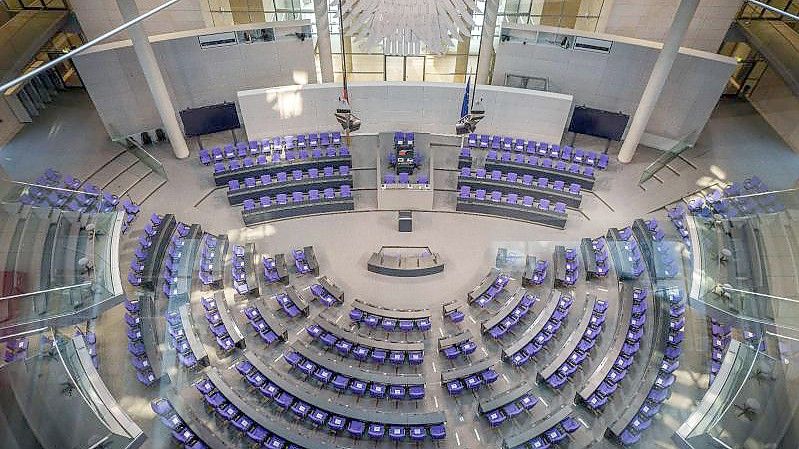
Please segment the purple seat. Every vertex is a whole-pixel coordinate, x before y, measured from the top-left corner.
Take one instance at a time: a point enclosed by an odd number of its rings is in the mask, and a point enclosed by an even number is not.
[[[347,198],[351,197],[351,187],[348,185],[342,185],[340,190],[340,194],[342,198]]]
[[[243,204],[245,212],[252,211],[255,209],[255,203],[253,199],[245,199]]]
[[[292,192],[292,202],[295,203],[300,203],[304,201],[304,197],[302,193],[303,192],[294,191],[296,192]]]
[[[500,191],[493,191],[490,197],[491,201],[496,202],[500,202],[502,196]]]
[[[309,201],[316,201],[320,199],[320,193],[318,189],[313,189],[308,192],[309,197]]]
[[[288,204],[288,199],[287,194],[283,193],[276,195],[276,203],[279,205],[284,205]]]
[[[532,207],[533,205],[534,198],[530,196],[524,196],[523,199],[522,205],[528,207]]]
[[[564,214],[566,213],[566,207],[565,203],[560,202],[556,202],[554,207],[554,211],[557,213]]]
[[[546,198],[542,198],[539,202],[539,209],[541,210],[548,211],[550,206],[550,200]]]
[[[476,199],[481,200],[485,200],[486,195],[486,191],[483,189],[480,189],[476,190]]]

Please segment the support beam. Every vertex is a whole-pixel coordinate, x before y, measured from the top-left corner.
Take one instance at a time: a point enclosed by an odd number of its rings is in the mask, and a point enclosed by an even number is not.
[[[476,78],[476,84],[487,84],[489,81],[489,76],[491,65],[494,55],[494,46],[493,48],[494,35],[497,24],[497,17],[499,5],[499,0],[486,0],[478,59]]]
[[[318,48],[321,72],[321,82],[326,83],[334,82],[334,74],[332,58],[331,40],[328,11],[328,0],[314,0],[314,8],[317,31],[317,44]]]
[[[167,135],[176,158],[182,159],[189,156],[189,150],[181,129],[164,80],[149,40],[141,25],[137,23],[128,28],[128,32],[131,38],[135,52]],[[139,14],[138,8],[134,0],[117,0],[118,7],[124,20],[129,21],[136,18]]]
[[[631,125],[618,156],[618,160],[623,163],[629,163],[633,158],[650,119],[653,111],[662,92],[678,54],[679,48],[698,6],[699,0],[681,0],[662,49],[655,64],[646,87],[632,121]]]

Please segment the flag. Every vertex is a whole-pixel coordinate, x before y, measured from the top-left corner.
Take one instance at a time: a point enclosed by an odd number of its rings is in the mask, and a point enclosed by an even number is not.
[[[462,118],[467,116],[469,112],[469,99],[471,83],[471,76],[468,76],[467,82],[464,94],[463,99],[460,117]]]

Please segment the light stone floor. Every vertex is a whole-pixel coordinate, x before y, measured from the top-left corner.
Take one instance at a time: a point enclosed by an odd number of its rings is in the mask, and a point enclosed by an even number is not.
[[[357,191],[358,212],[281,221],[243,230],[238,209],[228,206],[224,189],[214,189],[210,169],[197,163],[196,152],[186,161],[175,160],[166,145],[151,148],[153,154],[162,161],[170,179],[165,183],[153,173],[140,183],[139,178],[149,172],[109,140],[87,96],[79,91],[67,92],[0,151],[0,165],[12,179],[30,181],[49,166],[105,186],[118,193],[127,191],[134,200],[142,202],[143,218],[153,212],[174,213],[181,222],[201,224],[206,231],[229,234],[237,242],[256,242],[260,253],[286,252],[295,247],[314,244],[323,274],[332,278],[350,298],[360,297],[388,307],[429,307],[436,312],[444,301],[460,299],[480,281],[494,261],[497,247],[550,258],[553,244],[601,235],[610,227],[630,224],[635,217],[662,217],[661,207],[713,183],[742,179],[755,173],[776,189],[796,186],[799,173],[799,155],[792,152],[746,102],[722,100],[695,148],[657,175],[662,181],[650,180],[642,188],[637,185],[641,172],[658,154],[643,147],[632,164],[622,166],[612,161],[609,170],[601,174],[593,193],[586,193],[581,213],[571,212],[567,229],[561,231],[516,221],[452,213],[452,193],[437,193],[437,212],[415,212],[413,234],[396,233],[396,212],[373,211],[376,201],[373,190]],[[145,447],[167,447],[167,437],[159,425],[154,426],[147,401],[160,393],[140,387],[127,363],[126,342],[121,318],[123,312],[120,306],[99,318],[97,325],[102,376],[123,407],[151,434]],[[686,351],[672,398],[644,440],[656,447],[673,447],[668,437],[682,422],[707,386],[707,339],[704,316],[689,313]],[[382,245],[425,245],[442,254],[447,266],[444,272],[427,278],[397,280],[366,272],[366,259]],[[436,383],[427,386],[448,410],[450,437],[458,433],[457,443],[450,438],[441,446],[465,448],[495,447],[500,435],[536,422],[547,414],[543,409],[499,431],[488,428],[484,421],[474,419],[476,398],[453,400],[443,398]],[[480,393],[481,399],[515,384],[516,380],[534,375],[535,367],[519,371],[498,364],[504,377],[490,390]],[[581,414],[597,432],[581,431],[569,447],[582,447],[601,432],[603,420]],[[552,405],[571,401],[565,394],[556,395],[539,386],[538,390]],[[423,371],[429,376],[433,364],[444,363],[431,350]],[[576,144],[590,148],[603,148],[603,143],[581,136]],[[126,267],[133,247],[130,241],[123,243],[121,267]],[[455,332],[439,319],[429,340],[435,342],[437,332]],[[469,310],[477,320],[464,324],[479,336],[479,310]],[[489,349],[492,358],[499,354],[496,343],[479,341],[479,347]],[[205,144],[227,141],[229,133],[205,139]],[[435,176],[451,188],[452,176],[439,171]],[[372,447],[368,444],[337,438],[336,444]],[[450,161],[436,159],[436,167],[446,166]],[[301,329],[302,323],[291,323],[293,333]],[[355,141],[368,147],[368,136]],[[606,440],[592,447],[611,446]],[[137,231],[143,226],[144,218],[135,225]],[[334,312],[346,314],[346,306]],[[315,304],[313,315],[322,309]],[[268,353],[279,354],[281,347]]]

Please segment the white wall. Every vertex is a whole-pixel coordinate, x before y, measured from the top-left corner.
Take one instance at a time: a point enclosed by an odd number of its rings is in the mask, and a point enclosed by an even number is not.
[[[768,68],[749,97],[749,101],[762,116],[787,143],[795,151],[799,154],[799,99],[784,82],[780,76],[770,68]]]
[[[316,82],[312,40],[301,41],[294,36],[309,21],[297,21],[256,25],[244,25],[151,36],[151,42],[177,113],[183,109],[225,102],[235,102],[237,91],[257,87]],[[161,122],[130,41],[122,41],[98,46],[73,59],[91,98],[110,135],[115,138],[161,127]],[[240,28],[254,28],[278,26],[275,33],[280,38],[273,42],[263,42],[204,49],[199,47],[198,35]]]
[[[507,73],[548,78],[550,91],[573,95],[575,105],[585,105],[594,108],[633,115],[636,109],[662,45],[653,42],[608,35],[547,27],[515,26],[503,28],[503,33],[510,33],[511,40],[498,45],[493,78],[493,84],[503,84]],[[714,54],[682,48],[647,128],[644,143],[651,146],[664,147],[696,130],[703,128],[718,100],[736,63],[734,59]],[[573,34],[613,41],[610,53],[596,53],[562,48],[558,46],[535,43],[536,30]]]
[[[599,24],[607,24],[598,30],[605,33],[661,42],[664,40],[680,0],[605,0]],[[742,0],[701,0],[682,46],[712,52],[717,52],[727,31],[744,1]]]
[[[205,0],[182,0],[142,22],[146,34],[151,35],[202,28],[213,25],[210,21],[210,13],[204,11],[209,8]],[[122,24],[123,20],[118,8],[116,0],[70,0],[69,3],[86,37],[91,39]],[[144,13],[164,3],[160,0],[131,0],[137,3],[140,13]],[[110,41],[129,39],[129,37],[125,31],[110,38]]]
[[[355,114],[361,118],[363,123],[360,133],[375,133],[404,130],[442,134],[455,134],[455,124],[459,118],[465,85],[444,83],[376,82],[372,83],[353,83],[349,85],[350,100]],[[303,132],[340,128],[333,115],[338,104],[337,99],[341,93],[341,84],[301,85],[243,91],[238,94],[239,106],[250,140]],[[487,117],[477,126],[480,133],[501,134],[554,142],[560,142],[571,108],[572,96],[491,86],[481,86],[476,95],[483,100]]]

